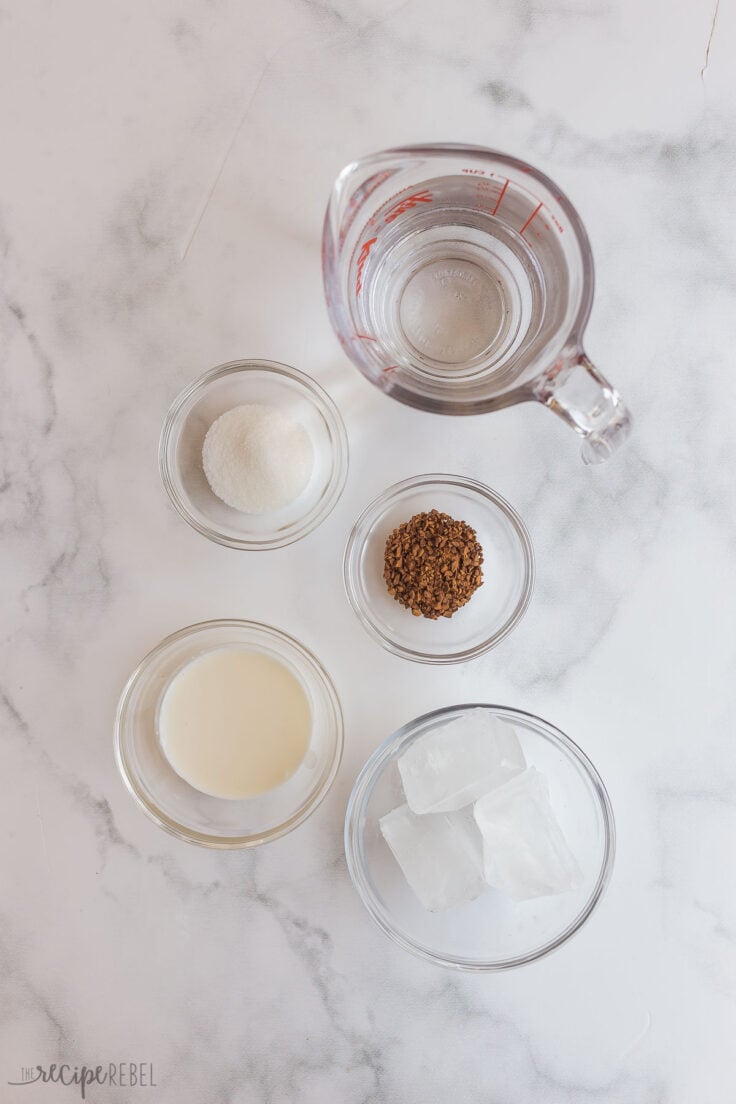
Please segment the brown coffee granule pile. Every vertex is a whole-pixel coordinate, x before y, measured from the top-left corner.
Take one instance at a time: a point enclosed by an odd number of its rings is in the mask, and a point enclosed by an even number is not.
[[[441,616],[450,617],[461,607],[466,604],[483,581],[482,568],[483,552],[474,529],[463,521],[458,521],[446,514],[434,510],[417,514],[392,531],[385,545],[384,576],[390,594],[415,615],[437,620]]]

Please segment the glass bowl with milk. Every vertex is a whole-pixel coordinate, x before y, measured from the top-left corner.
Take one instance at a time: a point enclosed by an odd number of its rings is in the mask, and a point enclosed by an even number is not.
[[[123,781],[136,802],[160,827],[183,840],[211,848],[228,849],[252,847],[284,835],[307,819],[328,792],[339,767],[344,742],[341,708],[331,679],[317,659],[299,642],[273,627],[240,620],[217,620],[189,626],[165,638],[135,669],[121,695],[115,722],[115,754]]]

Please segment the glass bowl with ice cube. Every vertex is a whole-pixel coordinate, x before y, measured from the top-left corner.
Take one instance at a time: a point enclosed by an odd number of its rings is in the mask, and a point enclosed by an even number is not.
[[[530,963],[565,943],[591,915],[609,882],[615,851],[614,817],[606,789],[594,765],[573,741],[547,721],[519,710],[482,703],[447,707],[412,720],[378,747],[362,769],[350,796],[345,823],[345,847],[349,874],[366,908],[380,928],[403,948],[442,966],[475,971],[495,971]]]
[[[389,487],[367,506],[355,523],[345,548],[343,568],[345,588],[350,604],[364,628],[388,651],[412,661],[433,664],[457,663],[476,658],[499,644],[518,624],[530,603],[535,573],[532,541],[521,517],[497,492],[476,480],[459,475],[434,473],[415,476]],[[454,614],[433,619],[416,615],[392,596],[384,576],[387,539],[414,516],[437,511],[471,527],[482,550],[482,584]]]

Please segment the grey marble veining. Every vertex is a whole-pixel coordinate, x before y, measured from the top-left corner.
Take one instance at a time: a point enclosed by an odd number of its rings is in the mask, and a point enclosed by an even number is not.
[[[202,0],[146,6],[30,2],[0,12],[2,173],[0,184],[0,506],[3,663],[0,667],[0,1099],[35,1104],[78,1097],[75,1088],[6,1086],[35,1063],[153,1062],[156,1088],[90,1090],[89,1100],[224,1104],[421,1104],[458,1097],[468,1104],[722,1104],[736,1093],[731,1041],[736,1020],[736,903],[731,863],[736,829],[736,768],[731,739],[736,653],[734,357],[736,268],[734,4],[689,1],[675,10],[644,0],[438,4],[437,0],[278,0],[268,5]],[[584,469],[572,434],[543,410],[521,407],[461,422],[405,410],[369,388],[343,357],[324,312],[319,257],[322,214],[334,174],[357,155],[423,139],[486,143],[532,161],[562,184],[581,212],[592,239],[598,284],[587,349],[633,408],[637,430],[625,452],[604,468]],[[485,699],[540,712],[582,744],[606,779],[617,815],[618,857],[610,890],[596,915],[569,945],[533,967],[498,977],[455,976],[414,960],[388,942],[365,915],[347,877],[340,833],[348,791],[371,748],[410,716],[462,699]],[[191,621],[227,615],[266,620],[306,640],[332,673],[345,709],[347,743],[341,774],[323,807],[295,834],[253,854],[209,854],[167,838],[134,807],[116,775],[110,738],[116,700],[129,671],[161,637]],[[353,518],[372,495],[397,478],[444,467],[485,479],[518,508],[531,530],[539,562],[536,593],[524,622],[498,650],[464,667],[431,673],[385,654],[362,633],[341,593],[340,552]],[[155,445],[171,397],[205,367],[249,354],[289,362],[316,376],[340,403],[351,439],[351,477],[337,510],[311,538],[271,556],[245,557],[206,543],[172,512],[159,485]]]

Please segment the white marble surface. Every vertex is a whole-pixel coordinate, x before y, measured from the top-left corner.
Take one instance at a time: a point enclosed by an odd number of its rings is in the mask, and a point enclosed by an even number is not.
[[[0,1099],[31,1104],[78,1098],[73,1088],[5,1086],[27,1064],[153,1061],[156,1089],[91,1091],[91,1100],[221,1104],[476,1103],[721,1104],[736,1097],[733,1037],[736,1020],[736,764],[733,747],[736,516],[733,501],[736,310],[734,0],[692,0],[674,6],[652,0],[458,0],[458,4],[385,0],[162,0],[158,4],[10,1],[0,11],[2,439],[2,711],[0,833]],[[319,255],[322,212],[334,174],[351,158],[395,143],[446,139],[493,145],[537,163],[570,193],[590,229],[599,278],[588,349],[628,400],[638,424],[626,453],[600,469],[584,469],[573,434],[543,409],[522,407],[466,422],[411,413],[370,388],[342,356],[323,309]],[[612,885],[599,911],[574,941],[539,964],[501,976],[456,976],[403,954],[370,923],[347,879],[340,833],[346,798],[360,765],[379,740],[414,714],[469,698],[525,707],[552,720],[584,746],[606,779],[617,814],[619,847]],[[269,621],[306,640],[333,673],[344,707],[348,745],[339,778],[324,806],[297,834],[252,854],[211,854],[167,838],[130,802],[113,765],[110,725],[127,672],[162,636],[191,621],[229,615]],[[443,467],[487,480],[521,510],[537,547],[539,584],[521,628],[495,652],[465,667],[434,671],[384,654],[358,627],[341,592],[340,553],[352,519],[369,497],[395,478]],[[174,514],[159,485],[155,444],[171,397],[205,367],[248,354],[286,360],[315,375],[341,404],[350,434],[353,461],[345,496],[327,523],[306,541],[271,555],[240,555],[204,541]]]

